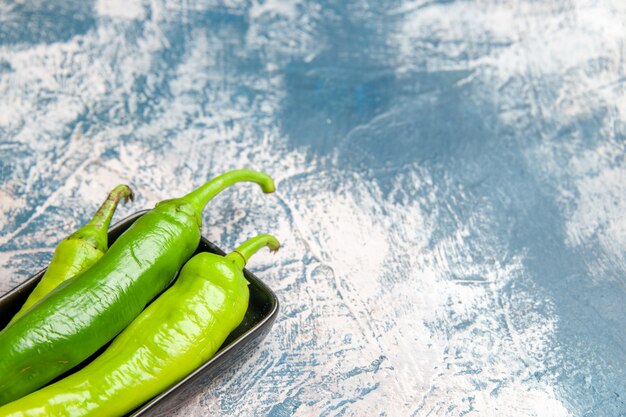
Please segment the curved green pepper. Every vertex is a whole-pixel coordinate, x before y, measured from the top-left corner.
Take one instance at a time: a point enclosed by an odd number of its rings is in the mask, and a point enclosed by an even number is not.
[[[133,200],[134,196],[133,191],[126,185],[117,185],[109,194],[90,221],[84,226],[60,242],[56,248],[50,263],[41,280],[29,296],[21,308],[8,324],[12,323],[37,302],[63,282],[92,266],[95,262],[103,256],[108,247],[108,238],[107,233],[114,211],[121,200]]]
[[[230,333],[241,323],[248,306],[249,290],[242,271],[247,259],[265,245],[275,252],[280,244],[271,235],[261,235],[247,241],[230,254],[221,256],[205,252],[199,253],[186,263],[174,285],[160,296],[123,331],[101,355],[83,369],[53,384],[0,408],[0,417],[52,416],[120,416],[126,414],[180,380],[214,355]]]
[[[12,401],[37,389],[89,357],[128,325],[144,308],[149,302],[169,284],[184,262],[188,260],[198,246],[200,239],[201,211],[213,196],[234,183],[244,181],[259,183],[264,192],[274,192],[273,180],[264,173],[247,170],[235,170],[221,175],[183,197],[162,202],[140,218],[114,242],[102,258],[86,271],[61,284],[10,326],[0,332],[0,405]]]

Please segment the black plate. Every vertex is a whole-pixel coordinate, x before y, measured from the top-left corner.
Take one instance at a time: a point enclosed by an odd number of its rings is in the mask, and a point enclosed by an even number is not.
[[[251,352],[268,333],[277,315],[279,307],[278,299],[272,290],[250,272],[244,269],[244,274],[249,283],[250,296],[248,309],[242,322],[230,335],[214,356],[178,383],[144,404],[136,410],[127,416],[140,417],[169,415],[190,398],[202,391],[203,385],[196,382],[205,382],[215,377],[222,371]],[[9,320],[19,309],[44,274],[45,268],[0,298],[0,329],[4,327]],[[144,210],[136,213],[115,224],[109,231],[109,245],[136,221],[141,216],[148,211]],[[209,252],[224,255],[224,251],[203,237],[196,252]]]

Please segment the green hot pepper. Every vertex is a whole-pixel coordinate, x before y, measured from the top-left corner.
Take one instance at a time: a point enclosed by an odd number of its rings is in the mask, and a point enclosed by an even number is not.
[[[51,261],[44,275],[21,308],[12,319],[11,323],[21,316],[31,307],[61,283],[89,268],[104,255],[108,247],[108,241],[107,232],[114,212],[120,200],[132,200],[134,196],[132,190],[126,185],[117,185],[109,194],[90,221],[84,226],[60,242],[56,248]]]
[[[114,242],[104,256],[86,271],[61,284],[10,326],[0,332],[0,406],[34,391],[86,359],[121,331],[143,310],[146,305],[170,283],[179,269],[192,255],[200,241],[201,212],[208,201],[219,192],[235,183],[245,181],[258,183],[265,192],[274,192],[274,184],[271,178],[263,173],[247,170],[234,170],[219,176],[183,197],[162,202],[140,218]]]
[[[180,380],[214,355],[230,333],[241,323],[248,306],[249,292],[242,270],[248,258],[265,245],[275,252],[280,244],[271,235],[261,235],[247,241],[230,254],[221,256],[204,252],[198,254],[186,263],[174,285],[152,303],[123,331],[101,355],[83,369],[53,384],[0,408],[0,417],[73,416],[120,416],[126,414]]]

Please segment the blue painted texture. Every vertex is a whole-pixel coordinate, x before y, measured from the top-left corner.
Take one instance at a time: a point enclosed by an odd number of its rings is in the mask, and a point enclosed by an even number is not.
[[[227,249],[255,233],[272,231],[284,244],[278,255],[260,255],[250,267],[278,293],[283,307],[274,329],[257,351],[216,380],[202,382],[202,392],[174,415],[343,416],[503,416],[626,416],[626,172],[625,5],[621,0],[553,2],[495,1],[291,1],[279,0],[14,2],[0,1],[0,290],[7,291],[47,264],[56,242],[88,219],[109,188],[122,181],[134,186],[138,201],[117,211],[116,218],[185,192],[228,168],[251,167],[271,173],[278,183],[277,195],[268,197],[242,186],[217,198],[205,212],[203,233]]]

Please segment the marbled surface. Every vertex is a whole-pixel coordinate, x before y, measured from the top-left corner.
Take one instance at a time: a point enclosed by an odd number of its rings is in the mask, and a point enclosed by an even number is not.
[[[205,211],[203,233],[226,249],[259,232],[274,232],[284,244],[278,255],[258,254],[249,267],[278,293],[283,308],[273,330],[253,355],[211,382],[176,414],[180,416],[221,415],[276,416],[626,416],[626,142],[626,4],[622,0],[520,1],[336,1],[277,0],[169,1],[165,0],[27,1],[0,0],[0,291],[5,292],[47,264],[57,241],[88,219],[108,189],[121,181],[133,185],[139,198],[118,211],[115,219],[182,193],[229,168],[250,167],[270,172],[277,180],[278,193],[265,197],[255,187],[242,185],[219,196]]]

